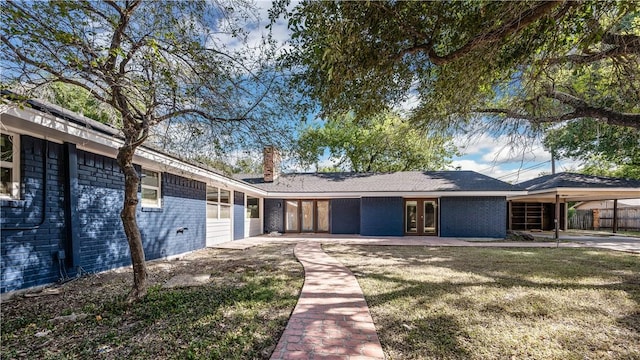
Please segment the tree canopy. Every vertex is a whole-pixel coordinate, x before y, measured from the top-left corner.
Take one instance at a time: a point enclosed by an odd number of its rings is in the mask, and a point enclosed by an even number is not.
[[[629,128],[612,125],[607,125],[592,119],[584,119],[579,121],[574,121],[563,126],[551,128],[545,132],[544,144],[546,148],[560,158],[572,158],[581,160],[584,165],[583,172],[595,175],[634,178],[640,179],[640,131],[635,131]]]
[[[317,164],[325,153],[325,149],[329,151],[329,159],[335,163],[335,167],[328,167],[328,171],[345,170],[356,172],[385,172],[419,170],[443,170],[451,161],[451,157],[457,153],[449,138],[435,133],[431,134],[416,128],[392,112],[374,116],[366,121],[356,121],[352,114],[333,117],[321,126],[309,126],[300,133],[298,140],[298,152],[303,165]],[[324,171],[320,166],[319,171]]]
[[[283,93],[276,89],[280,75],[272,71],[273,44],[267,36],[258,47],[249,48],[244,24],[255,16],[254,7],[250,1],[201,0],[177,1],[106,0],[102,1],[4,1],[0,15],[0,58],[2,62],[3,86],[18,90],[28,97],[45,84],[59,82],[81,88],[99,103],[109,105],[119,116],[123,142],[117,153],[117,161],[125,175],[124,201],[121,217],[130,248],[134,272],[134,285],[129,300],[138,299],[146,294],[146,270],[140,233],[136,220],[139,178],[132,161],[135,149],[153,135],[162,139],[162,133],[176,130],[174,125],[199,124],[195,132],[208,128],[209,142],[221,148],[229,138],[249,138],[255,141],[270,141],[279,134],[274,122],[276,106],[285,102],[275,98]],[[154,135],[152,130],[161,123],[160,131]]]
[[[351,112],[365,116],[396,107],[412,97],[419,100],[411,115],[416,124],[426,126],[441,125],[449,129],[463,128],[479,117],[493,119],[497,129],[508,130],[579,119],[590,118],[604,123],[638,129],[640,125],[640,22],[638,1],[470,1],[436,2],[373,1],[369,2],[303,1],[289,14],[289,24],[293,32],[292,49],[287,58],[288,63],[302,67],[296,80],[300,89],[320,104],[325,114]]]

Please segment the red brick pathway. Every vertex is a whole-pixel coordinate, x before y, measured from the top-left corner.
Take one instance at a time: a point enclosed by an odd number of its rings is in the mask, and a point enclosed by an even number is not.
[[[301,242],[296,245],[294,253],[305,269],[305,281],[299,299],[280,340],[271,357],[272,360],[289,359],[337,359],[346,360],[385,359],[372,319],[358,283],[352,273],[338,261],[324,253],[319,242]]]

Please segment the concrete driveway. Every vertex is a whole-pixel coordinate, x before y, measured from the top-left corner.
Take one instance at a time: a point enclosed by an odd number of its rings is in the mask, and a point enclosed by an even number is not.
[[[520,247],[525,248],[538,247],[556,247],[556,241],[536,242],[511,242],[502,240],[488,239],[445,238],[425,236],[381,237],[370,237],[354,235],[308,234],[287,234],[279,236],[263,235],[215,245],[216,248],[237,249],[244,249],[270,242],[279,242],[294,243],[305,242],[338,243],[358,245],[409,246],[438,246],[461,247]],[[637,253],[640,253],[640,238],[624,236],[579,235],[572,234],[561,234],[559,247],[590,247]],[[545,237],[553,240],[553,232],[531,233],[537,237]]]
[[[640,253],[640,237],[630,236],[626,236],[617,234],[600,232],[571,232],[560,234],[560,238],[561,244],[570,242],[581,245],[585,247],[592,247],[631,252]],[[543,237],[553,239],[553,232],[532,232],[531,235],[538,237]]]

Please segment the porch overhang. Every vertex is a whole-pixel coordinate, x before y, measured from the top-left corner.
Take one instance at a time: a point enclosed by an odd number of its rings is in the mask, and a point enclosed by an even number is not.
[[[552,189],[536,190],[530,191],[525,195],[508,196],[506,200],[520,202],[556,203],[556,194],[562,203],[570,202],[604,200],[615,200],[640,198],[640,188],[550,188]]]

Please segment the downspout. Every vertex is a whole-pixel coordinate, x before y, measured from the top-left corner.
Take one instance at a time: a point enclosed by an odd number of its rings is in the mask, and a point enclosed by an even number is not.
[[[557,242],[557,247],[559,247],[559,229],[560,203],[560,195],[556,192],[555,199],[555,212],[554,221],[555,227],[554,232],[554,236]]]
[[[79,259],[80,246],[79,237],[79,222],[77,214],[79,189],[78,191],[78,169],[77,150],[75,144],[65,142],[63,146],[66,165],[64,190],[65,194],[64,208],[65,218],[66,241],[64,246],[68,253],[68,265],[75,267],[80,266]]]
[[[613,218],[612,231],[614,234],[618,232],[618,199],[614,199],[613,206]]]
[[[19,231],[34,230],[39,228],[43,225],[47,218],[46,214],[47,204],[46,205],[48,182],[47,184],[48,176],[48,163],[49,143],[45,138],[44,143],[45,143],[43,153],[43,185],[42,208],[42,212],[41,219],[36,225],[20,227],[1,227],[0,230],[5,231]]]

